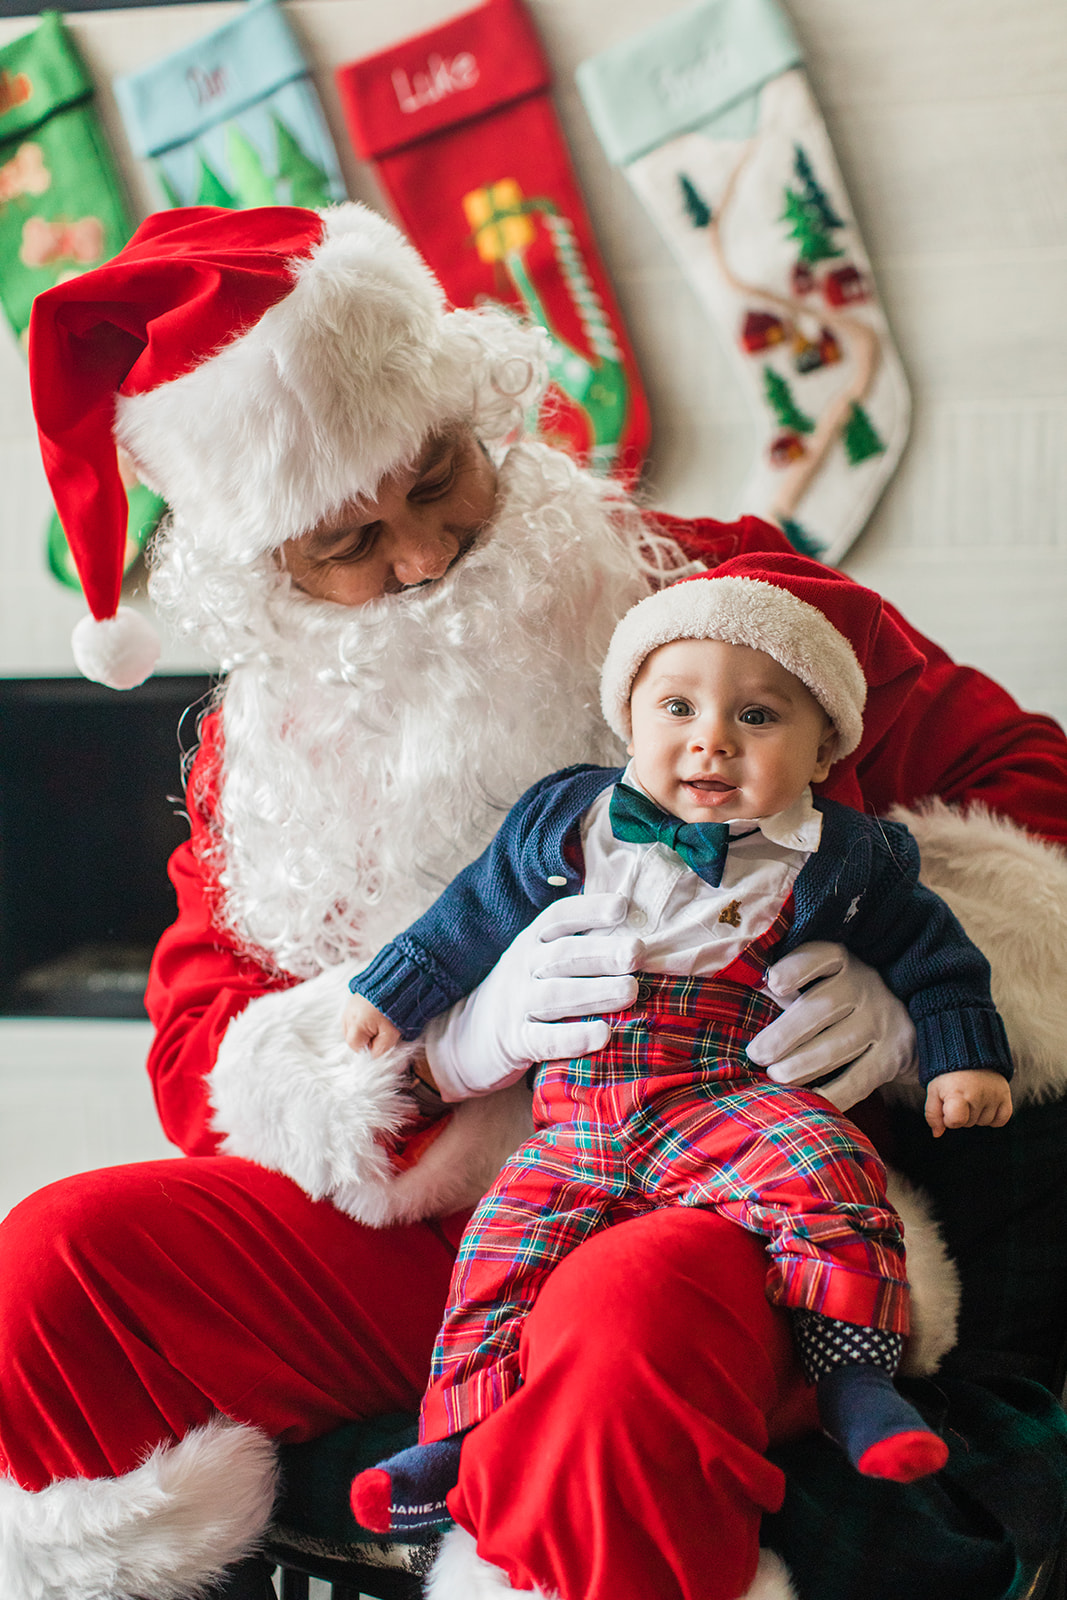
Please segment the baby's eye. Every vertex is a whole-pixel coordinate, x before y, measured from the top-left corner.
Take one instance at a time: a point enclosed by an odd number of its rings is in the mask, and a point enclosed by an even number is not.
[[[765,724],[771,720],[771,714],[763,707],[750,707],[741,712],[739,720],[744,724],[757,726]]]
[[[684,717],[692,714],[693,708],[689,702],[681,697],[674,697],[666,702],[665,708],[671,717]]]

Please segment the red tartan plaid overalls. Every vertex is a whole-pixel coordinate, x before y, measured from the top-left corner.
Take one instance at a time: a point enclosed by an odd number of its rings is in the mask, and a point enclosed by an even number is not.
[[[426,1443],[470,1427],[496,1410],[521,1384],[519,1349],[523,1322],[551,1270],[591,1234],[646,1211],[669,1205],[708,1206],[768,1240],[767,1294],[771,1302],[864,1326],[907,1334],[908,1308],[902,1225],[885,1198],[885,1168],[866,1138],[822,1096],[773,1084],[747,1058],[744,1045],[780,1011],[759,989],[769,956],[793,920],[791,895],[774,923],[721,973],[709,978],[641,973],[635,1007],[612,1018],[613,1033],[606,1047],[595,1055],[540,1065],[534,1097],[535,1134],[510,1159],[472,1217],[460,1246],[421,1416],[419,1437]]]

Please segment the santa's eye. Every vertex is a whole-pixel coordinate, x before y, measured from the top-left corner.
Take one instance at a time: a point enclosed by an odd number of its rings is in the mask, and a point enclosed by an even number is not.
[[[765,707],[753,706],[745,709],[740,715],[739,720],[746,725],[755,726],[760,726],[772,720],[771,714]]]
[[[446,461],[418,481],[409,493],[408,498],[417,502],[427,502],[444,497],[452,488],[456,477],[456,468],[454,456],[449,456]]]
[[[353,564],[363,559],[370,551],[374,545],[381,528],[380,522],[372,522],[354,530],[346,543],[331,553],[328,559],[331,563],[342,565]]]
[[[665,709],[671,717],[686,717],[693,714],[693,708],[690,702],[682,697],[673,697],[665,703]]]

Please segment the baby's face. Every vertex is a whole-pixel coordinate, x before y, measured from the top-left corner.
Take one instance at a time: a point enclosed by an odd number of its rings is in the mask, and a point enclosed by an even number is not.
[[[832,762],[837,737],[825,712],[802,682],[762,651],[714,640],[678,640],[655,649],[644,661],[630,692],[633,735],[630,751],[639,780],[661,807],[686,822],[727,821],[774,815],[796,801],[809,783],[824,780]]]

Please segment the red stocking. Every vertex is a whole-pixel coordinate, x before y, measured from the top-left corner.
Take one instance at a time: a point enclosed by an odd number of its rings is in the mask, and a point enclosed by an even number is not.
[[[636,365],[592,232],[548,92],[549,68],[521,0],[489,0],[486,4],[385,51],[338,69],[338,82],[354,147],[359,155],[372,161],[400,220],[456,305],[469,306],[492,300],[514,306],[545,327],[550,336],[552,385],[541,420],[543,434],[598,470],[636,477],[650,437],[648,411]]]

